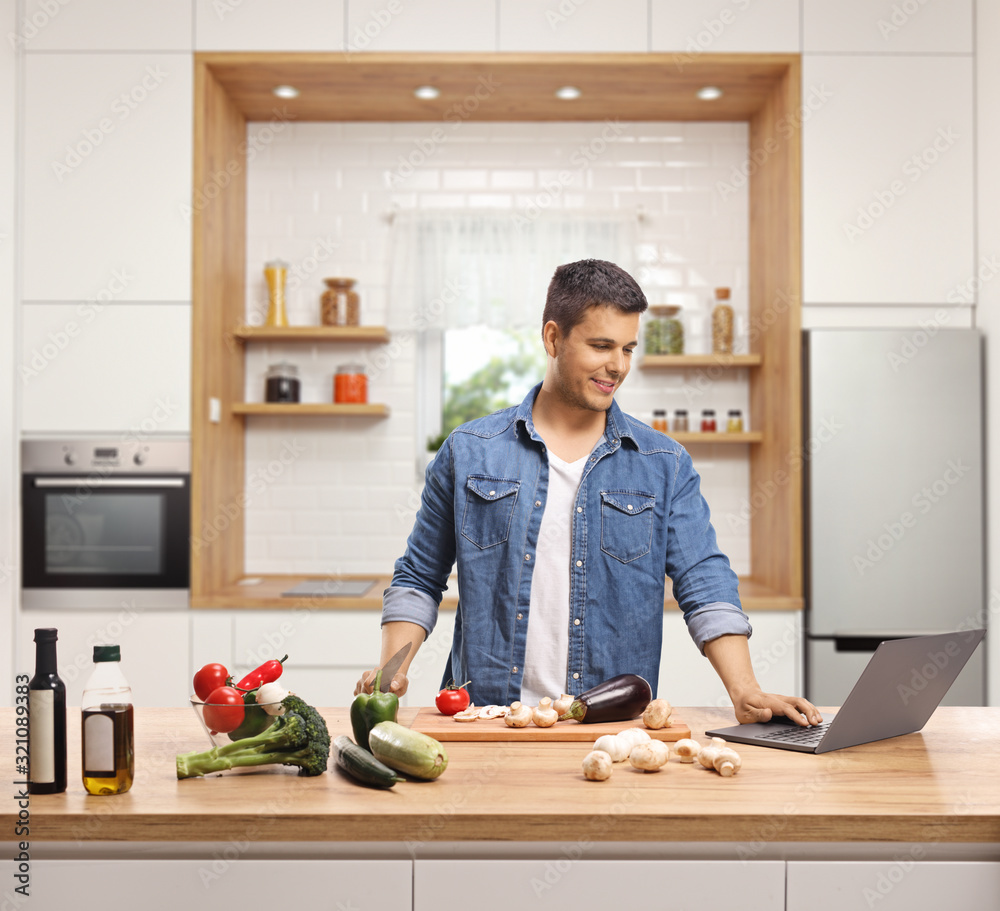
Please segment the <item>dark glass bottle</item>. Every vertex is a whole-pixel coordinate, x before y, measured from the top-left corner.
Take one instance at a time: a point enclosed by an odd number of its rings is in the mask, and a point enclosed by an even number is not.
[[[35,629],[36,656],[35,673],[29,684],[29,763],[28,790],[30,794],[51,794],[64,792],[67,786],[66,703],[65,683],[58,677],[56,652],[57,630],[53,628]]]

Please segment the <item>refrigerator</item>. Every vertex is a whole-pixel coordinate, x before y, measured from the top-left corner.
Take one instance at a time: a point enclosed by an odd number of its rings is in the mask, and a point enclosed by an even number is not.
[[[985,626],[985,564],[982,336],[975,329],[947,329],[930,322],[917,329],[814,329],[803,332],[803,426],[805,582],[805,692],[818,705],[841,705],[881,640]],[[985,643],[979,647],[943,701],[947,705],[985,705]]]

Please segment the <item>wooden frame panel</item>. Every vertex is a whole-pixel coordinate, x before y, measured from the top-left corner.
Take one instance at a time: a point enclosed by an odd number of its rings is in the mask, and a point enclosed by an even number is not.
[[[802,540],[800,344],[801,256],[801,79],[799,55],[569,54],[195,54],[195,99],[193,220],[192,607],[213,607],[244,573],[244,421],[231,407],[243,400],[245,345],[233,336],[244,324],[246,220],[246,121],[270,120],[280,108],[284,119],[304,121],[440,121],[446,128],[455,118],[482,121],[725,120],[749,122],[751,352],[761,360],[750,372],[750,406],[762,440],[749,447],[751,578],[742,582],[745,608],[802,608]],[[567,83],[584,89],[582,98],[570,103],[557,100],[550,90]],[[709,104],[693,97],[697,88],[710,84],[724,88],[723,98]],[[432,103],[413,98],[414,85],[437,84],[442,95]],[[277,100],[270,90],[282,82],[297,86],[303,94],[292,100]],[[248,588],[246,602],[258,606],[300,607],[294,598],[258,604]],[[209,399],[220,402],[218,423],[209,415]]]

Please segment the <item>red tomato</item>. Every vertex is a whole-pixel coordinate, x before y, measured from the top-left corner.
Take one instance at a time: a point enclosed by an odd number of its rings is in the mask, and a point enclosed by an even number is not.
[[[229,674],[225,666],[219,663],[210,663],[201,668],[194,676],[193,683],[195,693],[202,702],[208,701],[207,697],[216,689],[225,685]]]
[[[243,694],[233,687],[227,686],[222,686],[210,693],[204,705],[203,712],[205,723],[212,732],[225,733],[235,730],[244,720],[244,705]]]
[[[435,701],[436,706],[441,713],[447,715],[454,715],[468,707],[470,703],[470,694],[463,688],[452,682],[436,696]]]

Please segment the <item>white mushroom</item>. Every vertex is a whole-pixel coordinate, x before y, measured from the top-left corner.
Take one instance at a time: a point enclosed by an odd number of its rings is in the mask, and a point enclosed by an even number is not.
[[[611,777],[612,769],[612,762],[610,756],[605,752],[601,750],[593,750],[584,757],[582,764],[583,773],[586,779],[596,781],[606,780]]]
[[[713,737],[708,745],[701,747],[697,757],[702,766],[710,770],[714,769],[714,761],[715,757],[720,750],[725,747],[726,743],[722,738]]]
[[[637,727],[632,727],[618,733],[617,736],[622,738],[628,742],[632,747],[649,740],[650,736],[645,729]]]
[[[721,747],[716,754],[712,764],[714,768],[722,777],[730,777],[740,770],[742,763],[741,757],[732,749],[728,747]]]
[[[697,757],[702,746],[696,740],[687,738],[677,741],[673,748],[681,763],[693,763]]]
[[[651,739],[634,746],[629,755],[629,762],[633,767],[647,772],[658,771],[665,766],[669,759],[670,753],[670,748],[668,744],[658,740]]]
[[[647,706],[643,713],[642,718],[643,722],[647,728],[654,729],[662,729],[670,726],[673,709],[671,705],[668,701],[661,699],[654,699]]]
[[[563,693],[553,703],[553,708],[559,715],[563,715],[568,711],[574,700],[575,696]]]
[[[545,728],[554,725],[559,718],[559,714],[552,708],[552,702],[551,698],[546,696],[540,699],[538,706],[533,710],[532,719],[536,726]]]
[[[527,726],[532,720],[533,711],[531,707],[518,701],[513,703],[510,708],[510,712],[504,716],[505,724],[510,727],[518,728]]]
[[[619,762],[627,759],[631,748],[630,742],[616,734],[605,734],[598,738],[593,747],[593,750],[606,752],[611,758],[613,762]]]

